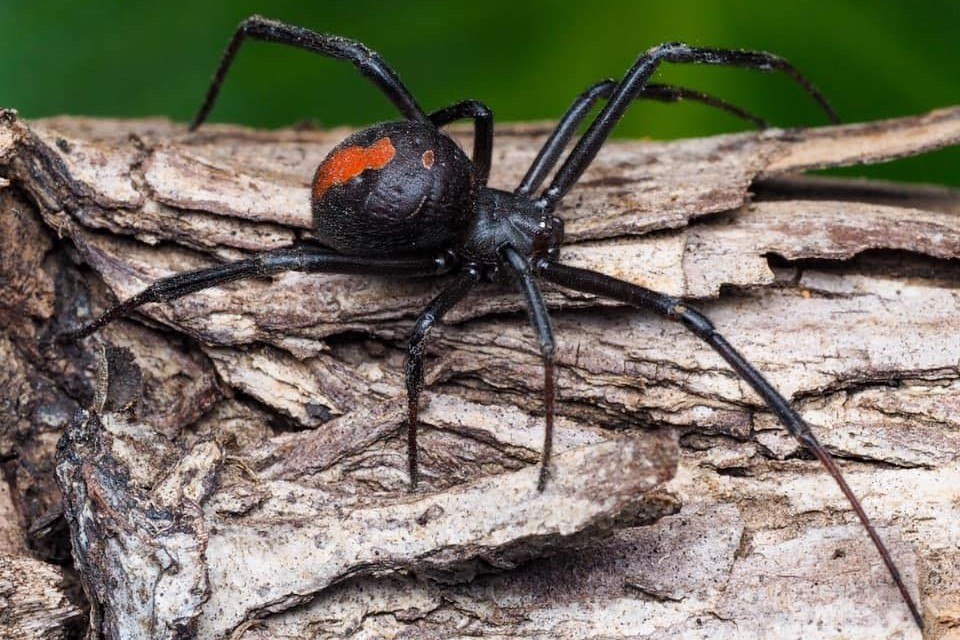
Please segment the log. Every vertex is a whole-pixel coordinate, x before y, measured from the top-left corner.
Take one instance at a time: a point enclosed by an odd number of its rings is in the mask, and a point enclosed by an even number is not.
[[[559,410],[554,481],[543,496],[533,490],[542,429],[538,352],[515,293],[491,285],[480,288],[433,334],[421,443],[424,482],[414,495],[406,491],[402,366],[409,325],[441,283],[293,273],[220,287],[144,310],[75,346],[49,340],[164,275],[314,239],[310,229],[309,182],[315,167],[346,130],[255,131],[220,124],[193,133],[165,120],[121,121],[66,117],[28,122],[9,110],[0,112],[0,452],[7,493],[0,542],[0,624],[8,610],[7,569],[32,562],[48,600],[17,639],[69,634],[83,614],[87,638],[212,638],[443,637],[620,638],[921,637],[854,515],[822,469],[778,425],[753,392],[682,327],[600,299],[547,288],[559,341]],[[805,130],[776,130],[670,142],[610,142],[559,211],[569,231],[563,260],[693,300],[796,406],[834,455],[877,525],[923,609],[927,639],[960,634],[960,296],[960,192],[954,189],[801,175],[806,170],[886,161],[960,143],[960,107],[897,120]],[[500,128],[491,185],[508,188],[519,180],[550,128],[535,123]],[[470,132],[454,128],[459,143],[470,149]]]

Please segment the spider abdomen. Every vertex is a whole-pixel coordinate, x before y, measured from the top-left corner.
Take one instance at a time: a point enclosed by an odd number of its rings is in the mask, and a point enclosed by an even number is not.
[[[313,184],[312,206],[315,228],[322,242],[343,253],[355,255],[414,253],[448,247],[462,237],[471,215],[476,180],[470,160],[452,139],[429,125],[410,121],[379,124],[353,134],[332,150],[316,172]]]

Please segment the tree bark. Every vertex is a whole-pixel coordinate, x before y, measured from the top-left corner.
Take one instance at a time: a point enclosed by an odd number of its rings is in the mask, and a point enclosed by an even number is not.
[[[0,452],[6,484],[0,487],[0,627],[18,639],[70,637],[83,624],[88,638],[223,638],[444,637],[617,638],[920,637],[878,557],[839,491],[721,359],[676,324],[604,301],[547,287],[559,341],[559,412],[554,480],[542,496],[533,490],[542,430],[539,353],[514,291],[482,286],[433,333],[421,442],[424,483],[413,495],[406,490],[402,365],[406,332],[441,283],[293,273],[220,287],[142,310],[78,345],[52,345],[50,339],[164,275],[314,239],[310,231],[309,182],[315,167],[346,131],[258,131],[215,125],[193,134],[170,122],[59,118],[29,123],[0,111]],[[947,188],[804,176],[806,170],[893,160],[960,142],[960,107],[900,120],[808,130],[775,130],[665,143],[610,142],[558,212],[568,223],[564,260],[695,301],[794,404],[837,458],[923,606],[927,639],[960,635],[960,192]],[[497,137],[492,186],[514,186],[550,129],[544,124],[503,127]],[[469,132],[454,130],[466,149]]]

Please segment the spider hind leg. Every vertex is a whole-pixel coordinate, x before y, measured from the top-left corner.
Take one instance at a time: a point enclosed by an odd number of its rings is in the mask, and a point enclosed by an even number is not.
[[[614,299],[639,308],[652,309],[662,316],[681,323],[684,327],[713,348],[743,380],[749,384],[792,435],[815,455],[834,480],[858,517],[878,552],[918,627],[923,628],[922,616],[887,548],[855,495],[829,453],[818,440],[805,422],[792,408],[789,403],[717,330],[708,318],[680,300],[594,271],[567,266],[545,260],[538,260],[534,266],[534,271],[544,279],[570,289]]]
[[[174,275],[155,281],[139,293],[117,304],[96,318],[77,329],[62,333],[56,338],[60,342],[71,342],[87,337],[114,320],[125,316],[147,303],[171,301],[186,295],[233,281],[276,274],[287,271],[318,272],[389,276],[427,276],[445,273],[453,269],[453,262],[449,256],[406,258],[376,258],[346,255],[311,247],[264,252],[251,257],[206,268]]]

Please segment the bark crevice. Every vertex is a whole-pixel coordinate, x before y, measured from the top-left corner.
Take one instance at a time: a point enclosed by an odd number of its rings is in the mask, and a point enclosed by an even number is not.
[[[482,286],[437,329],[430,347],[421,442],[424,488],[406,492],[402,348],[413,319],[440,283],[297,274],[237,283],[153,306],[77,345],[50,345],[49,336],[83,321],[160,276],[310,239],[309,182],[314,168],[344,132],[250,130],[214,125],[194,135],[169,122],[60,118],[31,122],[0,110],[0,431],[0,618],[14,638],[68,638],[83,623],[90,638],[423,637],[613,638],[823,636],[825,628],[852,637],[917,637],[908,614],[839,492],[721,360],[676,324],[603,301],[545,286],[556,324],[559,403],[555,481],[542,497],[533,490],[542,430],[539,355],[514,292]],[[672,142],[610,143],[558,213],[569,222],[565,261],[694,300],[794,404],[843,466],[923,606],[930,638],[950,637],[960,616],[960,553],[955,542],[960,480],[960,193],[955,189],[801,175],[806,170],[892,160],[960,142],[960,108],[900,120],[808,130],[775,130]],[[499,133],[492,184],[509,187],[523,174],[548,129],[520,124]],[[70,596],[80,580],[89,606]],[[469,132],[454,131],[468,149]]]

